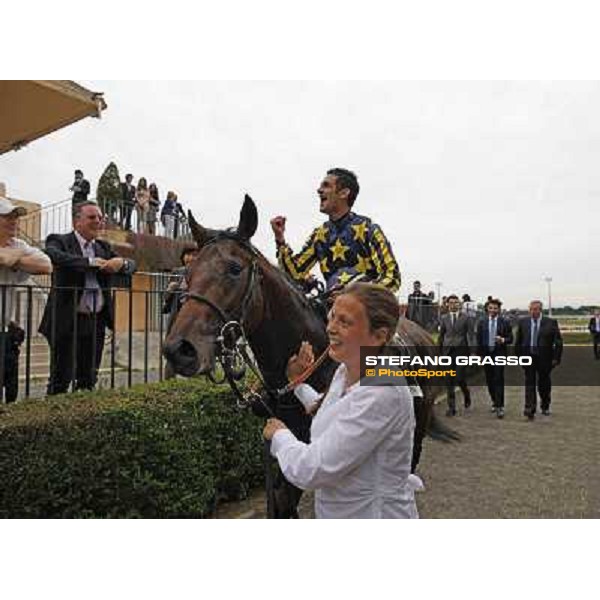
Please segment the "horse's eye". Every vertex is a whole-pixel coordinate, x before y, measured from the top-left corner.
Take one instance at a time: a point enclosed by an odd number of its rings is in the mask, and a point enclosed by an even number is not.
[[[240,275],[240,274],[242,270],[242,266],[237,263],[231,261],[228,265],[228,270],[229,274],[236,276]]]

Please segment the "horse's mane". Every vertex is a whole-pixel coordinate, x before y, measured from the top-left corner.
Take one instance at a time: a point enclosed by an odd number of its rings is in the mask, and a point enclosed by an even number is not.
[[[304,308],[311,308],[309,301],[301,288],[283,271],[275,265],[270,262],[260,251],[252,246],[255,250],[257,255],[260,259],[260,265],[264,274],[270,276],[287,289],[293,297],[299,301]]]

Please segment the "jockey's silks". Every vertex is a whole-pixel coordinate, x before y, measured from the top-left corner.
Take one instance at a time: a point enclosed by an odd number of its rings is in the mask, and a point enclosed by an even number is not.
[[[338,284],[344,285],[355,278],[380,284],[396,293],[400,286],[400,272],[389,242],[379,226],[366,217],[350,212],[337,221],[329,220],[314,230],[300,252],[295,255],[288,244],[278,246],[277,255],[280,265],[295,281],[303,281],[314,265],[318,262],[328,290]]]

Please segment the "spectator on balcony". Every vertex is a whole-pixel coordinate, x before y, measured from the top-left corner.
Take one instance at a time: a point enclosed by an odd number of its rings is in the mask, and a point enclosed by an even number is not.
[[[161,222],[164,228],[165,236],[170,239],[174,239],[175,225],[176,197],[175,193],[172,191],[168,191],[160,216]]]
[[[142,177],[139,179],[136,192],[136,198],[135,202],[137,217],[137,233],[146,233],[147,214],[150,206],[150,194],[146,179]]]
[[[185,213],[181,204],[178,200],[176,193],[175,195],[174,225],[174,232],[173,239],[176,239],[181,236],[184,232],[184,228],[187,224],[187,219]]]
[[[3,287],[0,291],[0,355],[4,357],[0,365],[0,390],[5,391],[5,402],[10,403],[16,400],[18,393],[18,370],[19,348],[24,339],[24,330],[14,322],[17,286],[23,285],[31,274],[51,274],[52,268],[50,260],[42,251],[17,238],[18,218],[27,212],[23,207],[13,205],[7,198],[0,196],[0,283]]]
[[[156,235],[156,225],[158,212],[160,205],[159,194],[158,189],[155,183],[151,183],[149,187],[149,196],[150,194],[148,209],[146,216],[146,233],[152,235]]]
[[[66,234],[50,234],[46,241],[46,251],[55,269],[52,286],[39,330],[47,339],[51,350],[50,377],[46,394],[51,395],[67,392],[71,381],[75,382],[75,389],[91,390],[95,386],[103,351],[106,328],[113,329],[114,309],[110,287],[112,274],[132,274],[135,270],[135,262],[118,256],[106,241],[97,239],[103,219],[102,213],[95,203],[89,201],[75,206],[73,213],[73,232]]]
[[[121,195],[122,193],[121,201],[120,224],[122,228],[128,231],[131,230],[131,216],[136,200],[136,189],[132,182],[133,178],[133,174],[127,174],[125,177],[125,181],[121,183]]]
[[[78,203],[87,201],[90,190],[90,185],[88,181],[84,177],[83,173],[80,169],[76,169],[74,173],[74,182],[69,189],[69,191],[73,192],[72,201],[73,206]]]

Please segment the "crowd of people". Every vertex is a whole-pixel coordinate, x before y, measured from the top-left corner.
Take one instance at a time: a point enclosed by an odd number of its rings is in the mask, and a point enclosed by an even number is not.
[[[430,307],[435,315],[435,331],[438,336],[438,344],[442,355],[452,356],[476,353],[481,356],[507,356],[509,346],[515,344],[515,355],[529,355],[533,357],[532,366],[524,368],[525,382],[525,401],[524,416],[529,420],[533,420],[537,411],[536,388],[541,400],[540,407],[543,416],[550,416],[551,392],[551,370],[560,363],[562,352],[562,338],[557,320],[542,316],[542,303],[538,300],[531,301],[529,308],[530,317],[514,320],[502,311],[502,301],[489,295],[481,311],[468,294],[443,296],[435,306],[420,290],[420,281],[415,281],[413,292],[409,297],[406,317],[422,325],[427,318],[424,307]],[[457,386],[462,391],[465,411],[469,411],[472,404],[471,396],[467,381],[467,366],[457,364],[455,376],[447,377],[446,386],[447,406],[446,416],[452,417],[458,415],[455,390]],[[491,411],[500,419],[504,418],[504,365],[484,365],[486,383],[491,403]],[[596,323],[593,318],[588,326],[594,335]],[[513,337],[513,330],[516,325],[518,335]],[[600,317],[597,325],[600,332]]]
[[[380,226],[351,210],[359,193],[358,177],[348,169],[329,169],[318,189],[320,209],[329,219],[312,232],[300,253],[295,254],[285,239],[286,216],[278,215],[271,220],[280,267],[295,281],[304,282],[313,265],[319,264],[330,303],[327,328],[330,356],[340,364],[325,394],[319,394],[305,384],[296,388],[298,399],[313,416],[310,443],[301,442],[279,419],[269,419],[262,432],[287,479],[301,488],[314,490],[317,517],[402,518],[418,517],[413,493],[419,482],[411,479],[411,462],[415,421],[412,386],[360,386],[361,347],[383,348],[393,340],[401,313],[396,294],[400,286],[400,272],[391,246]],[[80,171],[73,186],[73,232],[47,237],[45,253],[22,245],[16,238],[16,222],[20,211],[5,199],[0,199],[0,258],[3,277],[54,272],[53,284],[40,329],[50,345],[52,359],[48,395],[65,392],[73,379],[76,389],[94,389],[103,348],[105,328],[113,328],[113,307],[108,278],[115,273],[133,274],[135,262],[116,256],[108,244],[97,239],[103,217],[100,207],[86,199],[90,189]],[[442,305],[438,341],[441,354],[450,355],[463,348],[476,348],[481,355],[505,355],[513,341],[511,325],[500,314],[501,302],[490,296],[485,305],[486,314],[474,322],[472,299],[451,294]],[[542,303],[536,300],[529,305],[529,316],[519,320],[514,341],[516,355],[529,355],[533,361],[525,370],[525,417],[534,420],[539,392],[542,414],[550,415],[550,371],[561,362],[562,341],[557,321],[542,315]],[[134,208],[146,233],[152,233],[159,205],[157,188],[141,177],[135,187],[129,174],[123,184],[121,220],[125,229],[130,228]],[[499,418],[504,416],[503,367],[492,366],[485,373],[493,410]],[[305,342],[288,361],[287,374],[291,381],[315,362],[312,348]],[[471,399],[464,371],[447,380],[448,416],[456,415],[455,386],[461,387],[466,410],[470,409]],[[181,276],[168,288],[172,295],[163,310],[173,316],[180,309],[187,281]],[[177,197],[171,192],[165,201],[160,217],[176,214]],[[413,305],[432,295],[422,293],[418,284],[413,292]],[[194,255],[194,250],[181,254],[182,270],[186,269]],[[600,331],[600,313],[589,323],[591,332]],[[165,230],[177,221],[164,220]]]
[[[161,201],[158,186],[154,183],[148,184],[146,177],[140,177],[135,185],[133,175],[129,173],[125,176],[125,180],[119,183],[120,195],[117,201],[113,202],[108,206],[100,207],[107,219],[118,225],[124,230],[131,231],[133,223],[133,215],[136,214],[136,232],[155,236],[157,232],[157,222],[160,221],[164,229],[164,236],[174,240],[181,235],[183,228],[188,222],[182,205],[179,201],[175,191],[168,191],[161,208]],[[82,171],[77,168],[73,184],[69,189],[72,193],[72,203],[73,207],[88,200],[90,189],[89,181],[85,179]]]

